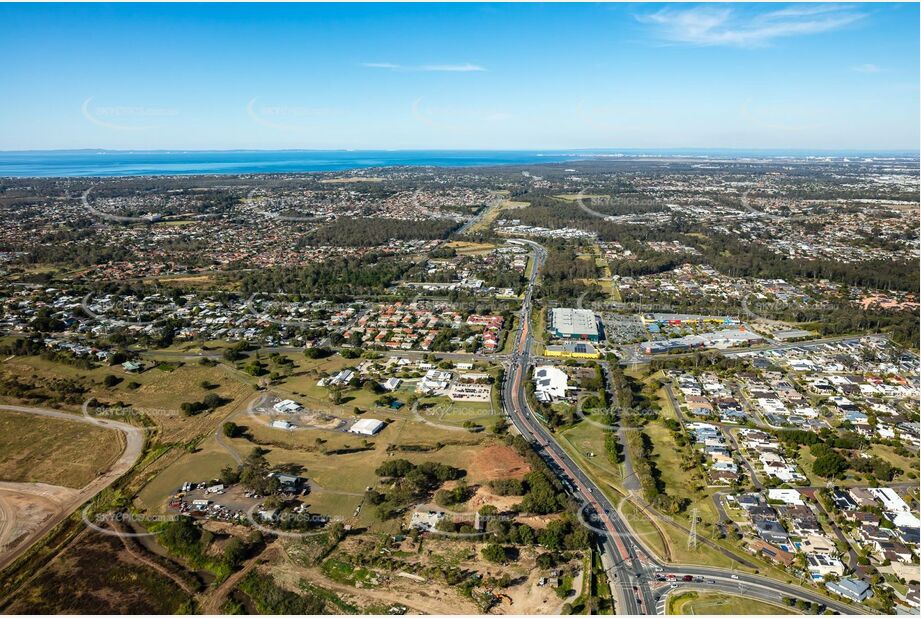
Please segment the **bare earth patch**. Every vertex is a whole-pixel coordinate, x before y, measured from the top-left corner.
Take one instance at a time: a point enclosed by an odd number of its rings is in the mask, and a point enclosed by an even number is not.
[[[11,552],[24,542],[47,521],[59,514],[79,492],[75,489],[37,483],[24,483],[0,482],[0,556],[4,556]]]
[[[468,468],[471,478],[480,481],[485,481],[510,478],[522,478],[531,471],[529,464],[512,448],[503,444],[489,446],[478,451]]]

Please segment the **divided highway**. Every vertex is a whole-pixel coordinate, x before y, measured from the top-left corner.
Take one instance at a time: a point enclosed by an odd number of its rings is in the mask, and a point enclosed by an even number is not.
[[[702,566],[665,565],[635,536],[605,494],[558,444],[553,436],[534,415],[527,400],[525,388],[533,343],[530,320],[535,283],[546,256],[546,250],[534,241],[514,240],[519,244],[528,245],[533,251],[534,263],[522,305],[518,329],[515,334],[515,347],[510,357],[502,388],[504,409],[518,432],[533,445],[536,451],[559,477],[574,499],[582,505],[581,515],[602,538],[603,555],[618,613],[623,615],[654,614],[663,612],[663,600],[671,590],[686,588],[711,589],[758,598],[778,603],[783,595],[822,604],[842,614],[868,613],[862,609],[832,599],[802,587],[747,573]],[[656,576],[665,570],[681,577],[688,575],[697,581],[664,583],[656,581]]]

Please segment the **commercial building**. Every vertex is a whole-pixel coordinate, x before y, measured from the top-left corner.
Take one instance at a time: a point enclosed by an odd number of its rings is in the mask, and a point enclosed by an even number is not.
[[[817,333],[801,329],[786,329],[776,331],[772,334],[773,338],[778,341],[791,341],[815,337]]]
[[[739,323],[738,318],[727,316],[713,316],[690,314],[658,313],[647,313],[642,315],[641,320],[644,325],[651,325],[649,324],[678,326],[691,325],[714,324],[734,325]]]
[[[585,342],[566,342],[561,345],[550,345],[545,348],[544,355],[548,357],[576,358],[597,359],[601,357],[600,353],[592,344]]]
[[[334,376],[321,379],[318,383],[319,386],[325,386],[329,387],[336,386],[343,386],[348,384],[355,375],[355,372],[349,369],[343,369]]]
[[[723,349],[747,345],[754,345],[764,342],[764,337],[742,328],[733,328],[695,335],[689,335],[672,339],[645,342],[640,346],[644,354],[660,354],[672,352],[681,352],[689,350],[704,348],[712,348]]]
[[[579,339],[597,342],[600,338],[596,317],[593,311],[583,309],[555,308],[550,310],[548,330],[555,337],[567,339]]]
[[[535,383],[535,395],[538,400],[545,403],[565,398],[568,387],[568,377],[566,373],[559,369],[550,365],[535,367],[534,377]]]
[[[442,393],[448,389],[450,382],[453,376],[450,372],[441,371],[436,369],[430,369],[417,384],[416,391],[427,394]]]

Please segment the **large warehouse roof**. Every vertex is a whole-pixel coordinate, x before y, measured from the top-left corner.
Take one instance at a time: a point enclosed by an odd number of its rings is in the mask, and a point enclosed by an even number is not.
[[[559,335],[564,336],[576,337],[583,336],[598,336],[598,328],[594,312],[586,309],[556,308],[551,310],[551,326]]]

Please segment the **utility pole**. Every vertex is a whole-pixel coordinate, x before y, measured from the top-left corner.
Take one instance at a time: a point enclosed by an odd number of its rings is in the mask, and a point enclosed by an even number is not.
[[[694,507],[691,511],[690,518],[691,516],[691,526],[688,541],[688,549],[694,552],[697,548],[697,541],[698,543],[697,533],[698,507]]]

